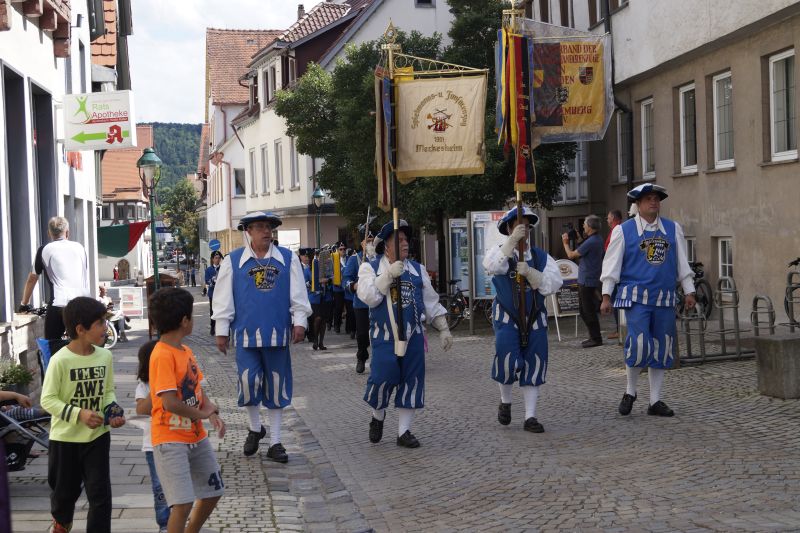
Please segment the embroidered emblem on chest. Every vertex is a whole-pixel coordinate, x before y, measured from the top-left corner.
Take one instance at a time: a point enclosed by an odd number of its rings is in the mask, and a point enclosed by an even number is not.
[[[660,236],[644,239],[640,242],[639,247],[645,254],[646,261],[653,265],[660,265],[664,263],[670,244],[667,240]]]
[[[279,269],[272,265],[254,267],[248,270],[248,275],[252,280],[255,288],[262,291],[271,291],[275,286],[277,278],[280,273]]]

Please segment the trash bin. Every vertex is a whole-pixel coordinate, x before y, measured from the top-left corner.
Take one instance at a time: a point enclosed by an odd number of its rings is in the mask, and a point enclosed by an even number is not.
[[[178,279],[168,274],[160,273],[159,278],[160,288],[169,287],[174,287],[178,286]],[[146,294],[148,302],[150,297],[155,291],[155,276],[151,276],[145,279],[146,290]],[[155,329],[149,319],[149,302],[148,305],[148,335],[151,340]]]

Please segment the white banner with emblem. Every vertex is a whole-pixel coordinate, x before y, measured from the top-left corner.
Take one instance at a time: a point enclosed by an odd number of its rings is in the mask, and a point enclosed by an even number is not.
[[[397,133],[398,137],[397,176],[402,183],[407,183],[418,177],[484,173],[484,124],[487,75],[474,75],[457,78],[409,79],[397,78]]]

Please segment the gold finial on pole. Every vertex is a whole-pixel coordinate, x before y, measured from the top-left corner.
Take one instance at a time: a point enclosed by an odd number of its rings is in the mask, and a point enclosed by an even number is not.
[[[381,49],[387,53],[387,63],[389,78],[393,80],[394,74],[395,64],[394,53],[400,53],[401,49],[401,45],[396,43],[397,35],[397,30],[390,19],[389,25],[383,35],[384,42],[386,43],[381,45]]]
[[[519,0],[506,0],[511,7],[508,9],[503,9],[502,13],[503,23],[504,27],[511,31],[515,31],[517,28],[517,18],[524,17],[525,13],[523,6],[523,2]]]

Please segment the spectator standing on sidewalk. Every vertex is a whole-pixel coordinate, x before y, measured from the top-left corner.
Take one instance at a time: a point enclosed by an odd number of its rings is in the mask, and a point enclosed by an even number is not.
[[[650,404],[647,410],[648,415],[672,417],[675,413],[660,398],[666,369],[672,366],[675,355],[676,328],[674,311],[677,283],[681,283],[686,296],[685,303],[690,310],[695,306],[695,290],[692,271],[687,260],[685,239],[681,225],[660,215],[661,202],[668,197],[666,189],[656,184],[646,183],[628,191],[628,198],[635,202],[639,214],[614,228],[604,260],[601,277],[603,298],[601,310],[604,314],[611,313],[612,307],[624,309],[627,327],[624,351],[627,376],[627,387],[618,409],[621,415],[629,415],[637,396],[637,382],[642,368],[647,368],[650,385]],[[611,295],[617,290],[613,302]]]
[[[580,314],[588,330],[589,338],[581,343],[584,348],[596,347],[603,344],[598,315],[600,304],[600,277],[604,252],[603,243],[599,234],[601,223],[600,216],[590,215],[584,220],[583,229],[586,237],[576,250],[572,250],[569,243],[569,236],[566,232],[562,236],[564,250],[570,260],[579,260],[579,268],[578,277]]]
[[[266,430],[261,423],[260,404],[267,408],[270,421],[270,447],[266,456],[276,462],[287,463],[288,457],[280,440],[283,409],[292,403],[292,376],[289,344],[302,342],[311,311],[302,268],[298,257],[286,248],[272,245],[273,230],[283,222],[276,215],[259,211],[249,213],[241,218],[238,229],[244,232],[245,246],[232,251],[222,262],[216,284],[213,313],[217,332],[216,343],[219,350],[226,354],[231,335],[235,347],[239,381],[238,405],[245,408],[249,416],[250,428],[244,447],[244,454],[250,456],[257,452],[260,440],[266,435]]]
[[[604,252],[607,250],[610,242],[611,236],[615,227],[622,223],[622,214],[620,210],[610,210],[607,215],[607,222],[609,226],[609,232],[605,240],[604,248]],[[619,338],[619,310],[615,308],[613,312],[615,323],[615,330],[607,336],[608,339],[613,340]],[[612,300],[614,296],[612,295]]]
[[[90,296],[89,282],[88,259],[86,251],[80,243],[69,240],[69,223],[64,217],[52,217],[48,223],[48,234],[52,241],[38,248],[32,271],[29,275],[24,288],[19,312],[29,312],[31,308],[29,302],[40,275],[45,274],[49,295],[47,312],[45,316],[45,328],[44,335],[46,339],[56,339],[61,337],[65,330],[62,314],[67,303],[77,296]]]
[[[218,276],[221,262],[223,258],[223,254],[218,250],[211,253],[211,265],[206,268],[204,276],[207,289],[207,294],[209,301],[209,310],[211,316],[213,313],[213,297]],[[215,337],[215,320],[210,319],[210,334]]]

